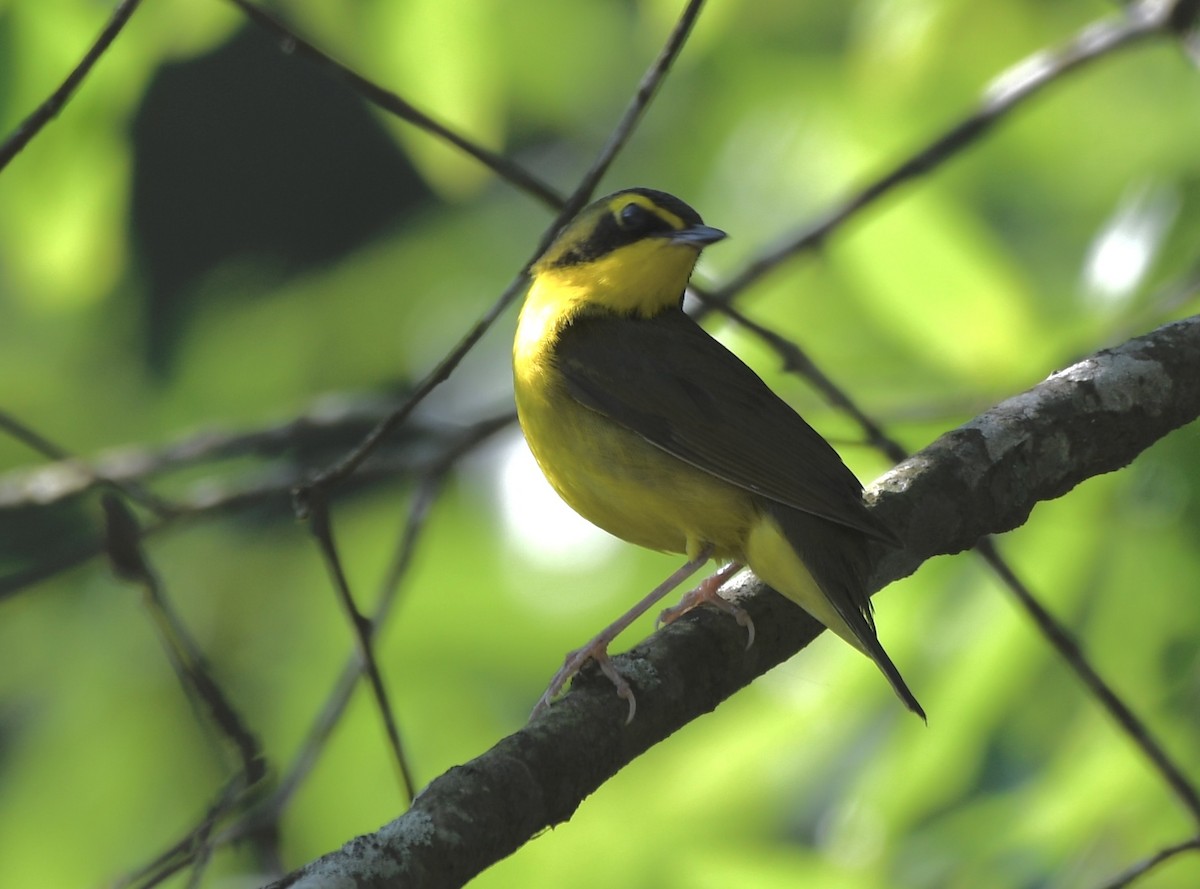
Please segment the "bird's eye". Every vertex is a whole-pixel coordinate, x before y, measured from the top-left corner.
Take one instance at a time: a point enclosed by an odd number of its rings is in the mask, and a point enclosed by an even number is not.
[[[652,227],[655,222],[655,215],[643,206],[637,203],[628,203],[619,213],[619,223],[622,228],[628,231],[643,231]]]

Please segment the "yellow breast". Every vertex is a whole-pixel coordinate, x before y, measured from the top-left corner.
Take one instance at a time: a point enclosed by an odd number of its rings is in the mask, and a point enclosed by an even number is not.
[[[532,453],[552,486],[573,509],[601,528],[625,540],[652,549],[696,555],[709,544],[717,557],[739,558],[758,512],[749,494],[675,458],[609,418],[578,403],[569,395],[555,364],[554,346],[566,317],[560,301],[554,303],[534,285],[523,307],[514,346],[514,385],[519,419]]]

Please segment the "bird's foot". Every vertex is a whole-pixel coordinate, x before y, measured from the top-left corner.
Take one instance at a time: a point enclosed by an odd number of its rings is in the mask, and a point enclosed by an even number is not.
[[[636,701],[631,688],[612,663],[607,653],[608,645],[639,617],[660,601],[666,595],[698,570],[709,559],[710,551],[706,548],[689,560],[630,609],[581,648],[570,653],[533,710],[531,718],[535,717],[545,710],[588,660],[593,660],[616,687],[617,695],[628,702],[627,724],[632,721],[636,712]]]
[[[750,615],[744,609],[724,598],[719,593],[720,587],[743,567],[740,563],[731,563],[700,583],[697,587],[682,597],[678,604],[661,612],[656,620],[659,625],[671,623],[689,611],[703,604],[710,604],[734,618],[738,624],[747,630],[747,649],[753,644],[755,637],[755,627]]]
[[[626,724],[631,723],[636,713],[636,699],[630,685],[621,675],[613,663],[607,652],[608,640],[603,638],[603,634],[583,647],[569,653],[562,666],[554,676],[546,690],[539,699],[531,714],[531,718],[536,717],[545,710],[589,660],[594,661],[602,672],[614,685],[618,696],[629,703]]]

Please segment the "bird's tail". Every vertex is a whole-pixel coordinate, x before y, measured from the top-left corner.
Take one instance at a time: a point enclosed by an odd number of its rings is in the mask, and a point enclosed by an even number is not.
[[[896,694],[908,708],[927,722],[925,712],[880,643],[874,625],[866,582],[866,536],[860,532],[787,507],[764,512],[752,530],[746,545],[746,563],[765,582],[806,610],[812,616],[872,659],[891,684]]]

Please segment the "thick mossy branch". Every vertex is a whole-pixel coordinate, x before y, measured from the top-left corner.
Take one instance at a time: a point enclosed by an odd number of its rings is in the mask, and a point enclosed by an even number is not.
[[[880,573],[887,582],[910,573],[930,556],[966,550],[985,534],[1008,531],[1024,523],[1037,502],[1058,498],[1088,478],[1124,467],[1152,443],[1200,415],[1200,316],[1193,316],[1092,355],[1056,373],[1032,389],[1007,400],[945,435],[892,470],[872,487],[881,516],[902,533],[907,549],[884,560]]]

